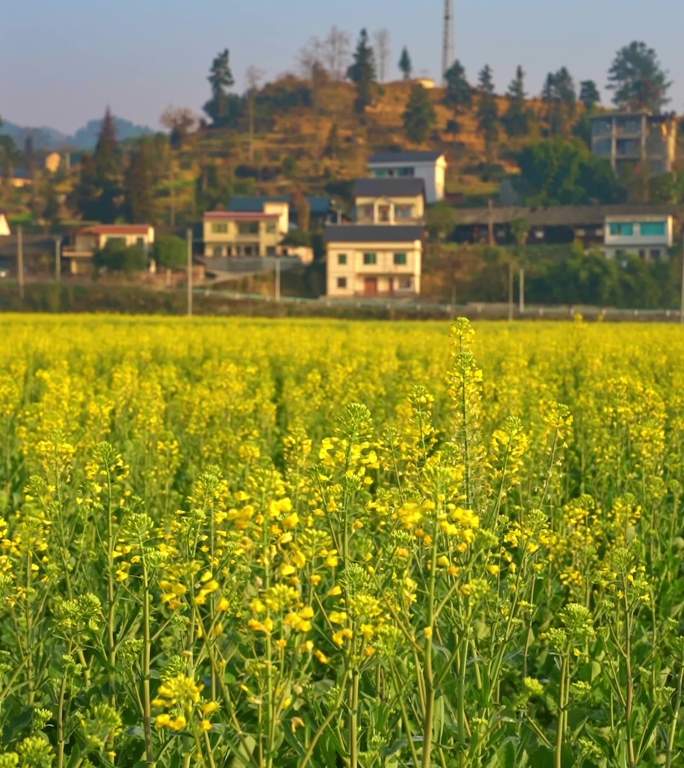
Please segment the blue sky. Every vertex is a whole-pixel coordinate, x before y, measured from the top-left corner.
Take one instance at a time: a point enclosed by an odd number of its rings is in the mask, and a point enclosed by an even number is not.
[[[154,126],[166,105],[187,106],[199,111],[207,96],[206,72],[214,53],[225,47],[230,48],[234,73],[241,87],[247,67],[254,64],[271,76],[296,68],[297,51],[314,35],[323,36],[333,23],[355,35],[363,25],[370,30],[388,28],[392,42],[392,76],[403,44],[409,47],[417,73],[437,76],[440,64],[442,0],[291,0],[287,3],[270,0],[4,0],[0,22],[0,116],[26,125],[49,125],[69,132],[102,112],[108,103],[117,115]],[[684,58],[682,54],[684,3],[680,0],[456,0],[456,50],[472,80],[485,62],[493,66],[498,87],[504,90],[519,62],[528,71],[528,90],[538,92],[547,71],[567,65],[577,80],[593,77],[602,85],[616,48],[634,39],[643,39],[658,52],[673,81],[671,109],[684,110]]]

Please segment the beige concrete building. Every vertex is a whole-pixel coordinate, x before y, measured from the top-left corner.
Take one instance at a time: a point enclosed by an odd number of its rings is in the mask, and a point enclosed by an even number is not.
[[[678,119],[672,114],[655,115],[645,112],[641,113],[608,113],[597,115],[591,119],[591,145],[593,154],[609,161],[614,171],[620,173],[641,166],[656,176],[671,172],[676,156],[678,127]]]
[[[353,189],[354,217],[357,224],[423,224],[426,204],[424,181],[419,178],[371,178],[356,181]]]
[[[327,296],[336,298],[369,297],[406,297],[418,295],[420,291],[423,229],[419,226],[393,225],[355,225],[330,225],[326,230],[325,236],[327,247],[326,263],[327,267]]]
[[[607,257],[619,259],[627,254],[639,256],[643,261],[653,261],[666,260],[674,242],[674,219],[672,215],[659,215],[637,214],[635,215],[612,215],[605,218],[604,250]]]
[[[146,224],[137,225],[121,224],[114,225],[94,225],[79,230],[75,235],[73,245],[62,250],[62,258],[67,262],[69,271],[73,274],[79,274],[90,271],[92,267],[92,262],[95,252],[102,249],[109,243],[116,243],[126,246],[138,246],[148,253],[155,241],[155,228]]]
[[[203,222],[204,257],[255,257],[276,256],[280,243],[289,230],[289,204],[281,202],[264,202],[263,211],[257,212],[215,211],[205,213]]]
[[[4,214],[0,213],[0,236],[10,236],[11,234],[10,226],[6,217]]]

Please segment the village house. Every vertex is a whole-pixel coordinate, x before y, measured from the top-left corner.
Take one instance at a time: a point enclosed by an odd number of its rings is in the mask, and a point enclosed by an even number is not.
[[[11,236],[11,230],[7,219],[5,214],[0,213],[0,236]]]
[[[503,245],[511,245],[514,241],[512,224],[516,221],[525,221],[529,228],[527,240],[528,245],[567,245],[577,241],[587,248],[595,248],[613,256],[617,250],[633,253],[645,259],[650,258],[664,258],[672,244],[673,221],[678,212],[674,205],[623,204],[619,205],[586,205],[539,207],[508,206],[504,207],[486,207],[454,210],[455,225],[451,238],[460,243]]]
[[[669,249],[673,247],[674,231],[674,221],[672,215],[660,214],[662,215],[612,215],[606,217],[604,225],[604,251],[607,257],[619,259],[627,254],[639,256],[643,261],[656,261],[668,259]]]
[[[355,221],[359,224],[423,224],[425,213],[425,188],[423,179],[407,177],[405,178],[378,178],[362,179],[355,182],[353,190],[354,214]]]
[[[425,185],[425,194],[427,202],[432,204],[445,198],[447,161],[443,153],[439,151],[387,151],[375,153],[371,157],[368,164],[369,173],[372,177],[381,179],[388,178],[415,178],[422,179]]]
[[[62,249],[62,256],[71,274],[82,274],[92,271],[94,253],[104,248],[109,243],[115,243],[125,246],[138,246],[146,252],[150,250],[154,243],[155,237],[155,231],[152,226],[145,224],[122,224],[104,225],[100,224],[86,227],[76,232],[72,245]]]
[[[256,213],[248,212],[212,211],[204,214],[203,228],[204,256],[208,258],[235,257],[277,257],[278,247],[289,228],[289,207],[286,202],[276,209],[276,204],[268,204],[265,211]]]
[[[360,296],[371,297],[383,296],[390,297],[404,297],[415,296],[420,293],[423,227],[402,225],[330,225],[325,231],[327,275],[327,293],[328,297],[347,298]]]

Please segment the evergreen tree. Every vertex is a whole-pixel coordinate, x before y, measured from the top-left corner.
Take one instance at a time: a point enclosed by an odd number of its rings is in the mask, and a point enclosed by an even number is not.
[[[515,76],[509,86],[507,94],[509,99],[509,104],[507,112],[502,121],[507,132],[511,136],[519,136],[527,134],[529,130],[530,118],[530,113],[526,104],[526,95],[524,82],[525,74],[522,67],[518,65]]]
[[[407,136],[412,142],[421,143],[425,141],[436,122],[436,113],[428,92],[423,86],[418,83],[413,86],[406,109],[403,114],[404,128]]]
[[[154,174],[150,147],[147,141],[141,140],[134,149],[130,156],[124,179],[125,207],[126,216],[132,223],[150,223],[154,221]]]
[[[491,161],[498,136],[498,109],[492,71],[488,64],[480,71],[478,83],[479,97],[477,112],[478,125],[483,135],[487,152],[488,160]]]
[[[413,67],[411,58],[409,53],[407,47],[403,47],[401,55],[399,62],[399,68],[403,75],[403,79],[406,81],[410,80],[412,76]]]
[[[366,29],[362,29],[352,63],[348,69],[347,76],[356,86],[357,93],[355,103],[355,111],[359,114],[364,114],[366,109],[373,101],[374,86],[377,78],[374,52],[369,42],[368,35]]]
[[[614,92],[613,101],[618,108],[636,111],[650,111],[658,114],[669,100],[667,95],[672,83],[668,80],[666,72],[662,68],[655,51],[642,42],[634,42],[620,49],[616,55],[609,72],[607,87]]]
[[[117,141],[114,120],[108,107],[101,125],[99,137],[93,155],[82,162],[80,182],[76,190],[76,204],[84,218],[107,223],[114,222],[120,211],[121,199],[121,158]]]
[[[600,95],[596,83],[592,80],[585,80],[580,83],[580,89],[579,100],[584,106],[588,112],[592,112],[596,105],[600,103]]]
[[[210,117],[214,126],[219,127],[227,125],[236,115],[236,108],[239,98],[230,95],[228,91],[235,83],[230,65],[230,55],[228,49],[223,49],[213,60],[208,78],[211,89],[211,99],[205,104],[203,109]]]
[[[462,109],[467,109],[471,107],[472,103],[472,89],[466,77],[466,73],[464,68],[457,59],[447,71],[445,75],[446,86],[445,103],[453,107],[456,114]]]
[[[567,134],[576,112],[577,97],[573,78],[566,67],[562,67],[556,73],[548,73],[542,93],[542,98],[546,106],[546,114],[549,133],[552,135]]]

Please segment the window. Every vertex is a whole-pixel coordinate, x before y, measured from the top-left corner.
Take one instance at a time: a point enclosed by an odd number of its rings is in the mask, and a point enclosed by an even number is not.
[[[276,223],[271,221],[270,221],[266,223],[266,233],[269,234],[275,234],[276,232]]]
[[[211,227],[211,231],[215,234],[226,234],[228,231],[228,226],[226,222],[214,222]]]
[[[258,222],[240,222],[238,225],[238,233],[241,235],[253,235],[259,233],[259,226]]]
[[[338,277],[336,281],[337,288],[342,289],[346,289],[347,287],[347,278],[345,277]]]
[[[398,175],[401,177],[415,177],[415,169],[412,167],[404,167],[398,169]]]
[[[638,254],[640,259],[645,260],[646,256],[646,252],[645,249],[639,249]]]
[[[212,251],[212,255],[215,257],[221,257],[223,254],[223,248],[220,246],[214,246]]]
[[[343,266],[347,265],[347,254],[342,254],[341,252],[337,257],[337,261],[338,265]]]
[[[372,252],[368,252],[363,254],[363,264],[366,266],[377,265],[377,254]]]
[[[410,220],[415,217],[414,210],[414,206],[410,205],[396,205],[395,208],[395,220]]]
[[[640,232],[642,237],[664,237],[667,233],[665,221],[659,222],[640,222]]]
[[[404,252],[397,252],[399,253],[394,253],[393,262],[395,266],[405,266],[407,263],[407,254]]]
[[[359,205],[357,211],[357,218],[361,221],[372,222],[374,217],[374,206],[370,204]]]
[[[657,261],[661,259],[662,253],[660,249],[651,249],[650,252],[650,256],[651,260]]]
[[[630,237],[634,235],[634,223],[616,222],[610,223],[610,236],[628,236]]]
[[[381,223],[389,223],[391,220],[391,205],[380,205],[378,208],[378,221]]]
[[[275,257],[276,255],[276,247],[274,246],[268,246],[266,250],[266,255],[269,257]]]
[[[136,245],[142,248],[144,248],[146,244],[145,242],[145,238],[143,237],[137,237],[136,240]]]
[[[399,290],[411,290],[413,285],[411,277],[403,277],[399,279]]]
[[[386,169],[374,169],[373,172],[374,177],[379,178],[386,178],[389,174],[388,170]]]

